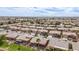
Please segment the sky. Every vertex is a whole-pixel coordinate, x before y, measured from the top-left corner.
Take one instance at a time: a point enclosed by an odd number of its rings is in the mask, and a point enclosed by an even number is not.
[[[79,7],[0,7],[0,16],[48,16],[52,17],[53,16],[79,16]]]
[[[79,0],[1,0],[0,3],[0,16],[51,16],[49,17],[56,16],[79,16]]]
[[[63,7],[61,6],[67,7],[71,7],[71,6],[75,7],[75,6],[79,7],[79,0],[0,0],[0,7]]]

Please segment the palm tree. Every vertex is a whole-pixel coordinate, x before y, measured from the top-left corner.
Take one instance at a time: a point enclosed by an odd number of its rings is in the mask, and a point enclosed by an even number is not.
[[[48,29],[47,36],[48,36],[51,29]]]
[[[79,35],[77,31],[76,32],[76,39],[78,42]]]
[[[40,39],[38,37],[37,40],[36,39],[38,49],[39,49],[39,45]]]
[[[68,46],[68,50],[71,51],[73,50],[73,46],[71,42],[72,42],[71,39],[72,38],[68,38],[69,41]]]
[[[62,39],[63,37],[63,30],[62,29],[60,34]]]
[[[38,28],[35,34],[36,37],[37,35],[39,30]]]
[[[7,31],[8,33],[9,26],[6,26],[5,28]]]
[[[73,47],[71,43],[69,43],[68,46],[68,50],[71,51],[73,50]]]

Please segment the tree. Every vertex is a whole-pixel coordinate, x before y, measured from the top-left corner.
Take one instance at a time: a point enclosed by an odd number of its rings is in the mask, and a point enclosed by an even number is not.
[[[61,22],[58,22],[58,21],[54,24],[56,25],[60,25]]]
[[[8,21],[8,24],[12,24],[12,22],[10,21]]]
[[[39,37],[36,41],[36,42],[40,42],[40,41]]]
[[[48,29],[47,35],[48,33],[47,37],[48,36],[50,31],[52,30],[50,29]]]
[[[68,38],[69,43],[68,44],[68,50],[71,51],[73,50],[73,46],[71,42],[72,42],[71,39],[72,38]]]
[[[38,31],[39,29],[38,28],[35,34],[36,37],[38,33]]]
[[[47,37],[48,35],[48,33],[46,32],[42,32],[41,35],[44,35],[42,36]]]
[[[55,26],[55,28],[58,24],[59,26],[61,22],[56,21]]]
[[[0,25],[3,25],[3,23],[0,23]]]
[[[29,22],[32,24],[34,24],[34,22],[32,21]]]
[[[62,29],[60,34],[62,39],[63,37],[63,30]]]
[[[6,39],[5,35],[1,35],[0,38],[0,46],[4,44],[2,43],[4,43]]]
[[[69,42],[68,47],[69,51],[73,50],[72,44],[70,43]]]
[[[37,44],[39,50],[39,44],[40,40],[39,38],[36,40]]]

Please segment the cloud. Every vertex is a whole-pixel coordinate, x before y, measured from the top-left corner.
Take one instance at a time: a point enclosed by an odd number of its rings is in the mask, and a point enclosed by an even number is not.
[[[45,8],[45,10],[55,12],[63,12],[65,10],[61,8],[51,7],[53,8]]]
[[[0,16],[79,16],[79,7],[0,7]]]
[[[79,12],[79,8],[77,7],[73,7],[72,10],[72,12],[76,12],[74,13]]]

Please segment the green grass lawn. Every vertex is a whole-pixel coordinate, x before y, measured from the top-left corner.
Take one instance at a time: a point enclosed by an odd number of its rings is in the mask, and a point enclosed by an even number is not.
[[[34,49],[31,48],[31,47],[26,47],[27,46],[17,45],[17,44],[10,44],[9,46],[8,43],[5,42],[3,45],[0,46],[0,48],[4,48],[4,49],[7,49],[8,51],[34,51]],[[7,48],[8,48],[8,49]]]
[[[34,50],[30,47],[28,47],[20,45],[15,44],[11,44],[11,46],[10,44],[8,50],[11,51],[32,51]]]
[[[0,48],[7,49],[9,51],[33,51],[35,50],[30,47],[22,46],[23,45],[12,44],[8,45],[7,41],[6,43],[7,37],[6,39],[5,35],[1,35],[3,36],[0,36]]]
[[[9,46],[7,42],[4,42],[0,47],[5,48],[7,48]]]

